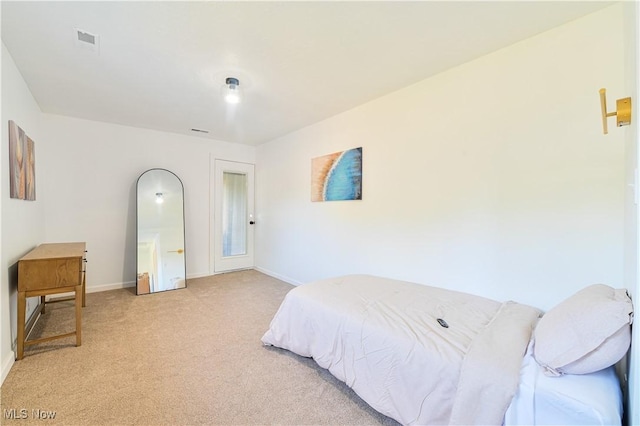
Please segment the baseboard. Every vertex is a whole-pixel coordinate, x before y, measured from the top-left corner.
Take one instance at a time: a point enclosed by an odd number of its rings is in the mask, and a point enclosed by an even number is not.
[[[129,281],[131,282],[126,282],[106,284],[94,286],[86,286],[86,293],[94,293],[113,290],[134,287],[136,286],[136,281]],[[193,279],[203,277],[211,275],[207,273],[198,273],[196,274],[191,274],[187,275],[187,279]]]
[[[135,280],[130,282],[126,282],[107,284],[100,285],[94,286],[86,286],[86,293],[93,293],[113,290],[134,287],[136,284]]]
[[[2,362],[2,367],[0,384],[2,384],[8,375],[11,369],[15,362],[15,354],[13,350],[9,351],[6,358]]]
[[[285,282],[292,285],[297,286],[303,284],[302,282],[295,280],[291,278],[274,272],[260,267],[254,267],[254,269],[260,272]]]
[[[28,339],[29,335],[39,317],[41,313],[41,307],[40,298],[36,296],[38,301],[38,305],[34,306],[32,311],[27,310],[27,316],[25,326],[26,339]],[[17,336],[14,337],[11,343],[11,351],[14,359],[17,352]],[[73,293],[69,293],[67,294],[73,295]],[[29,305],[27,305],[27,309],[29,309]],[[13,365],[13,363],[10,364]],[[4,375],[3,378],[4,381]]]
[[[187,276],[187,280],[192,279],[200,278],[209,276],[212,274],[208,273],[197,273],[195,274],[188,274]]]

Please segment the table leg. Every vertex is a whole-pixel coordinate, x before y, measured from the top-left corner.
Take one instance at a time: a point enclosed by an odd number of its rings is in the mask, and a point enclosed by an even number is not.
[[[44,295],[40,297],[41,309],[41,315],[44,315],[45,313],[46,299],[46,295]]]
[[[82,316],[83,294],[83,286],[82,284],[75,287],[75,299],[76,321],[76,346],[81,346],[81,322]]]
[[[24,353],[25,326],[26,296],[24,292],[18,292],[18,307],[17,330],[17,360],[22,360]]]

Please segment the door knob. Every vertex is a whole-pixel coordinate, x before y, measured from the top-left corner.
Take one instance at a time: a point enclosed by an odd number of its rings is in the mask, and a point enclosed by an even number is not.
[[[255,223],[255,221],[250,221],[249,223],[250,225],[254,225]]]

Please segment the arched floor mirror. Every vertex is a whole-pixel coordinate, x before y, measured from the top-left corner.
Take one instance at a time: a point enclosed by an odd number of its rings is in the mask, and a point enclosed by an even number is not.
[[[136,291],[138,295],[177,289],[186,287],[185,238],[184,213],[184,191],[182,182],[175,174],[165,169],[154,168],[146,171],[137,180],[137,276]]]

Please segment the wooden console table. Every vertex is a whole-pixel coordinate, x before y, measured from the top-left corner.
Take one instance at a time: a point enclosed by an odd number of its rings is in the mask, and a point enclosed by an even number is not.
[[[17,360],[23,359],[25,346],[74,335],[76,336],[76,346],[81,346],[81,322],[82,308],[85,304],[85,262],[86,244],[83,242],[67,243],[41,244],[23,257],[18,262],[18,307],[17,330]],[[53,294],[67,293],[73,291],[74,297],[65,300],[75,299],[76,328],[74,332],[32,340],[25,340],[34,324],[29,324],[25,333],[25,322],[26,298],[40,296],[41,300],[38,310],[44,315],[46,304],[56,302],[61,300],[47,301],[45,296]]]

